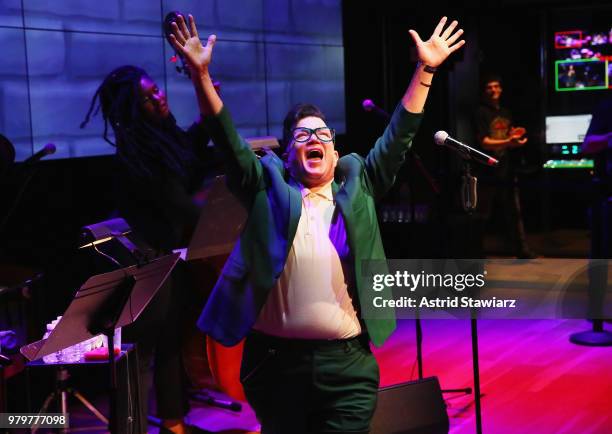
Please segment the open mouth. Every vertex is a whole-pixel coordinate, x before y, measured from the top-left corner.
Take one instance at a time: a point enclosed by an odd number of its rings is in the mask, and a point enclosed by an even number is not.
[[[306,156],[308,160],[320,160],[323,158],[323,154],[322,150],[317,148],[314,148],[307,151]]]

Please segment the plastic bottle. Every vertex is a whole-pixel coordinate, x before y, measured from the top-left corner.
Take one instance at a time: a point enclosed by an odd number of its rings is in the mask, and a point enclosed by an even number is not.
[[[61,349],[54,353],[55,357],[55,362],[58,363],[65,362],[65,349]],[[58,316],[56,319],[51,322],[51,329],[54,330],[57,325],[57,323],[61,320],[62,316]]]
[[[114,332],[114,347],[119,349],[120,352],[121,350],[122,341],[121,332],[121,327],[117,328],[116,328]]]
[[[68,363],[78,363],[81,359],[82,356],[81,343],[78,343],[64,349],[62,353],[62,361]]]
[[[76,344],[72,346],[48,355],[43,357],[43,361],[46,363],[75,363],[81,360],[82,354],[82,349],[80,344]],[[51,323],[47,324],[47,330],[43,338],[44,339],[48,338],[48,337],[55,328],[58,322],[61,320],[62,316],[58,316],[55,320],[51,321]]]
[[[54,363],[58,362],[57,353],[52,353],[45,356],[43,356],[43,361],[46,363]],[[47,339],[51,333],[53,329],[54,325],[53,322],[46,325],[46,331],[43,337],[43,339]]]
[[[115,349],[121,349],[121,327],[114,329],[113,339]],[[106,348],[109,346],[107,337],[104,335],[102,335],[102,342],[103,340],[102,346]]]

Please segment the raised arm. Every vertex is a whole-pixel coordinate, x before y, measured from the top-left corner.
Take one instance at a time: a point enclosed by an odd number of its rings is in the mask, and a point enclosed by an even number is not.
[[[379,200],[393,184],[397,173],[404,161],[406,152],[409,148],[420,123],[420,115],[423,111],[435,71],[446,59],[449,55],[464,45],[464,40],[458,40],[463,33],[463,29],[455,30],[459,22],[454,21],[444,30],[448,18],[443,17],[439,22],[428,41],[422,41],[417,32],[413,30],[409,31],[417,47],[419,62],[400,104],[395,111],[388,126],[366,158],[366,169],[375,197]]]
[[[199,37],[193,16],[189,14],[189,29],[183,16],[179,16],[178,22],[172,22],[173,34],[169,37],[175,49],[183,54],[189,66],[192,80],[196,93],[201,114],[205,115],[218,115],[223,107],[222,101],[215,89],[208,69],[212,59],[212,53],[216,40],[216,35],[210,35],[207,40],[206,45],[202,45],[201,41]]]
[[[204,118],[213,141],[224,155],[227,166],[227,178],[228,186],[233,193],[244,200],[248,200],[254,192],[261,188],[262,178],[262,168],[251,148],[237,132],[231,118],[214,86],[209,72],[216,35],[210,35],[205,45],[201,44],[193,15],[188,15],[189,27],[182,16],[178,16],[178,22],[172,23],[173,34],[169,37],[175,49],[183,54],[191,72],[191,76],[201,113]]]
[[[464,40],[457,41],[463,33],[463,29],[455,30],[458,24],[457,20],[453,21],[445,30],[444,27],[447,22],[447,17],[443,17],[440,21],[427,41],[423,41],[415,30],[408,30],[416,45],[419,62],[408,87],[402,99],[402,105],[408,111],[414,113],[418,113],[422,112],[428,95],[435,69],[441,65],[451,53],[457,50],[465,44]]]

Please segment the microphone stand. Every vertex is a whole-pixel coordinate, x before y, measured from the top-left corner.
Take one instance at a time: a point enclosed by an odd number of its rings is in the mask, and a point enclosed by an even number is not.
[[[475,408],[476,430],[476,434],[482,434],[482,421],[481,398],[480,384],[479,363],[478,332],[476,311],[472,310],[470,321],[472,352],[474,392]],[[463,208],[468,216],[468,239],[472,238],[472,229],[471,218],[478,202],[477,189],[477,178],[471,174],[471,169],[470,164],[464,154],[460,153],[464,158],[463,164],[462,185],[461,195]]]
[[[123,309],[131,297],[133,289],[136,283],[134,276],[130,275],[126,275],[123,280],[108,300],[100,308],[94,315],[89,325],[88,330],[92,335],[103,334],[107,337],[108,353],[108,363],[111,381],[109,395],[109,408],[108,429],[111,434],[117,433],[119,428],[117,416],[118,388],[115,347],[114,342],[114,332],[121,315]]]
[[[477,205],[478,200],[477,193],[477,178],[471,174],[470,161],[476,161],[482,164],[486,162],[475,159],[468,153],[452,147],[463,160],[462,189],[461,194],[463,209],[470,218]],[[473,373],[475,406],[476,434],[482,434],[481,392],[480,387],[479,360],[478,340],[477,319],[476,311],[473,309],[470,321],[472,347]],[[468,238],[472,237],[472,225],[469,218]],[[479,154],[487,158],[488,161],[496,160],[490,156],[479,151]]]
[[[471,175],[470,165],[467,161],[463,161],[463,168],[464,173],[462,177],[463,181],[461,195],[464,210],[470,214],[475,210],[477,202],[477,192],[476,188],[477,182],[477,178]],[[477,433],[481,434],[480,386],[479,376],[478,357],[477,323],[475,318],[471,318],[472,345],[474,381],[474,386],[476,405]],[[416,327],[417,366],[418,366],[419,379],[423,379],[422,338],[422,329],[420,317],[417,310],[415,319]],[[465,388],[442,389],[441,393],[462,393],[467,395],[472,393],[472,388],[468,387]],[[434,183],[431,188],[435,187]]]
[[[408,151],[408,157],[421,174],[426,180],[432,191],[437,195],[440,193],[440,188],[436,180],[429,172],[424,165],[418,153],[411,146]],[[424,379],[423,370],[423,359],[422,348],[423,340],[422,325],[418,310],[417,308],[415,320],[417,367],[419,380]],[[410,196],[411,223],[415,222],[414,184],[412,174],[410,174],[408,184]],[[368,108],[364,107],[366,111],[374,113],[388,121],[390,120],[390,114],[372,103],[373,107]],[[465,388],[442,389],[441,393],[463,393],[467,395],[472,393],[472,388],[468,387]],[[467,173],[466,178],[476,180],[476,178],[470,175],[469,166],[466,162]],[[474,209],[476,204],[476,193],[474,188],[474,198],[472,201]],[[476,332],[474,323],[473,328],[473,337]],[[478,414],[477,418],[480,419],[480,410],[478,410]],[[477,408],[479,409],[480,403],[478,398]],[[479,385],[479,380],[474,383]],[[466,154],[460,154],[465,158]],[[476,348],[476,358],[477,356],[477,346]],[[481,430],[477,433],[481,434]]]

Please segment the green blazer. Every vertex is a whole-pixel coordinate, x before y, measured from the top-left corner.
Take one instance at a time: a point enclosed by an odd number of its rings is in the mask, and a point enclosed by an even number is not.
[[[301,193],[289,184],[283,161],[271,152],[259,160],[249,146],[237,132],[227,109],[223,108],[219,114],[205,118],[212,140],[224,155],[227,166],[227,183],[230,190],[242,203],[248,211],[248,218],[240,238],[229,257],[198,321],[199,328],[216,340],[227,346],[235,345],[249,332],[266,300],[269,292],[281,275],[296,232],[301,212]],[[339,159],[332,188],[336,202],[345,221],[348,243],[353,257],[356,280],[356,294],[361,306],[372,302],[373,289],[362,285],[360,277],[363,260],[385,259],[377,218],[375,202],[381,199],[393,184],[420,123],[423,114],[410,114],[400,104],[396,109],[387,128],[365,158],[353,153]],[[380,346],[396,327],[395,318],[392,311],[376,318],[362,318],[373,345]],[[387,288],[375,296],[390,297]]]

